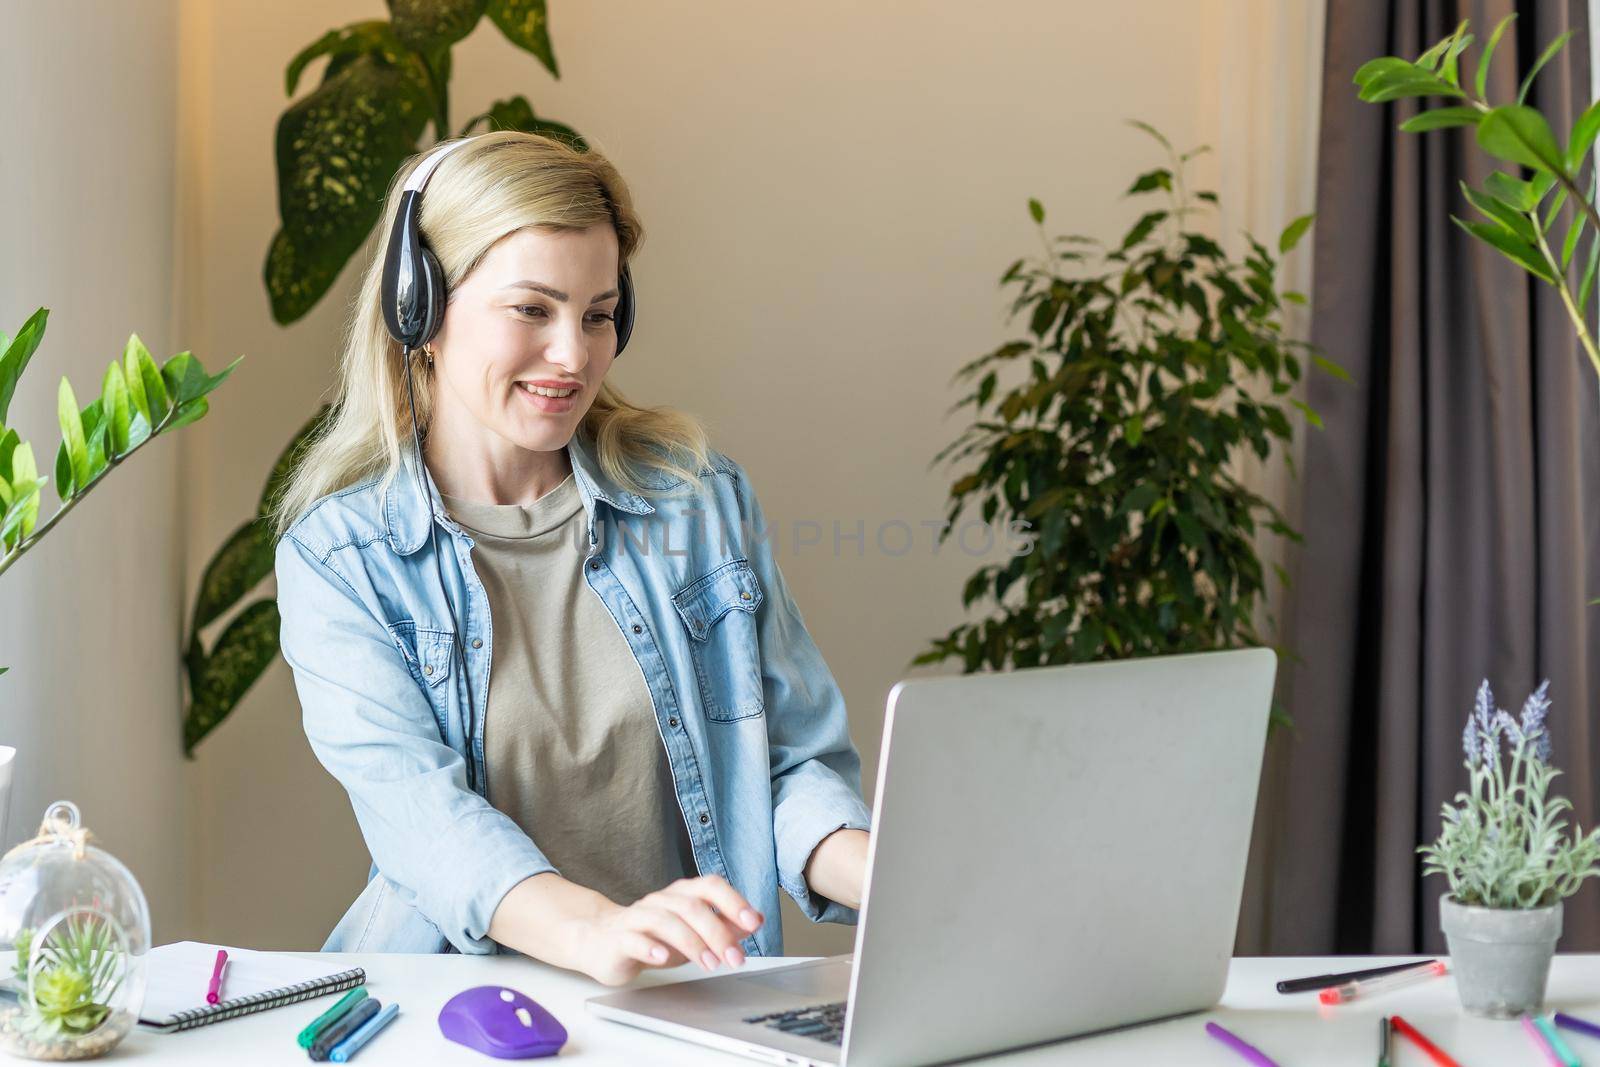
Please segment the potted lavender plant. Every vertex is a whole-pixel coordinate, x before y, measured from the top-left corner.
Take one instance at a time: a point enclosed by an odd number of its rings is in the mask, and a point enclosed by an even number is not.
[[[1502,1019],[1541,1012],[1551,959],[1562,928],[1562,901],[1576,892],[1584,879],[1600,873],[1600,828],[1584,834],[1575,823],[1569,833],[1565,816],[1572,806],[1564,797],[1548,797],[1551,782],[1559,772],[1549,762],[1547,681],[1528,697],[1518,719],[1497,708],[1487,680],[1483,681],[1462,737],[1470,788],[1442,807],[1442,830],[1436,841],[1417,850],[1425,857],[1424,874],[1444,873],[1450,890],[1440,898],[1440,913],[1462,1006],[1470,1014]]]

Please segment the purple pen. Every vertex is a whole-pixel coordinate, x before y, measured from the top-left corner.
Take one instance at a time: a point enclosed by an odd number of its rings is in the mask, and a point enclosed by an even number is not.
[[[1594,1037],[1600,1037],[1600,1026],[1587,1021],[1558,1011],[1553,1016],[1555,1023],[1559,1026]]]
[[[1205,1028],[1210,1035],[1229,1047],[1245,1060],[1257,1067],[1280,1067],[1275,1061],[1225,1028],[1215,1022],[1208,1021]]]

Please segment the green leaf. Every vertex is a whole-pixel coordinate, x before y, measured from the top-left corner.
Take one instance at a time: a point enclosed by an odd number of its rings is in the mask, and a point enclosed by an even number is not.
[[[185,401],[177,405],[177,409],[168,425],[168,429],[176,429],[195,422],[204,417],[209,411],[209,403],[203,396],[192,400]]]
[[[1381,74],[1362,86],[1359,93],[1360,99],[1370,103],[1381,103],[1399,99],[1439,95],[1460,98],[1465,95],[1462,91],[1438,76],[1413,66],[1410,70]]]
[[[1562,171],[1563,155],[1544,116],[1534,108],[1519,105],[1493,108],[1478,125],[1476,138],[1481,148],[1497,158],[1556,174]]]
[[[1152,191],[1157,189],[1171,191],[1173,187],[1171,170],[1164,168],[1159,168],[1140,175],[1130,187],[1125,195],[1130,195]]]
[[[1278,246],[1280,254],[1286,254],[1294,248],[1311,226],[1315,218],[1314,213],[1303,215],[1293,220],[1283,231],[1279,239]]]
[[[1153,138],[1164,148],[1171,151],[1173,147],[1168,139],[1153,126],[1140,120],[1128,120],[1128,125],[1144,132]]]
[[[1136,412],[1127,419],[1124,424],[1124,433],[1129,446],[1137,448],[1141,442],[1144,430],[1144,423],[1143,416]]]
[[[216,376],[208,376],[199,360],[189,352],[181,352],[169,359],[162,369],[162,377],[169,393],[179,405],[205,396],[214,390],[227,379],[243,357],[238,357]]]
[[[1363,88],[1381,77],[1410,74],[1418,69],[1416,65],[1402,58],[1390,56],[1370,60],[1357,69],[1353,77],[1354,84]]]
[[[1462,33],[1467,23],[1463,22],[1457,31],[1455,39],[1446,52],[1440,71],[1443,78],[1453,86],[1459,84],[1457,64],[1459,55],[1474,41],[1473,35]]]
[[[1475,125],[1479,122],[1483,113],[1476,108],[1468,106],[1454,106],[1430,109],[1419,113],[1399,124],[1400,131],[1411,133],[1419,133],[1444,128]]]
[[[1596,276],[1597,267],[1600,267],[1600,234],[1591,234],[1589,254],[1586,266],[1577,297],[1577,305],[1583,313],[1587,314],[1589,307],[1589,299]]]
[[[209,655],[190,667],[191,703],[184,720],[184,742],[186,755],[224,719],[277,656],[280,621],[277,605],[272,600],[259,600],[247,607],[225,628]]]
[[[520,95],[496,102],[489,110],[471,119],[461,131],[463,135],[470,134],[482,123],[486,129],[514,130],[536,134],[560,141],[580,152],[588,152],[588,143],[577,131],[566,125],[536,116],[530,104]]]
[[[1131,249],[1147,239],[1156,226],[1168,217],[1168,211],[1153,211],[1143,214],[1127,233],[1120,247],[1123,252]]]
[[[166,416],[171,404],[160,369],[148,351],[141,344],[136,355],[138,375],[141,381],[149,410],[149,420],[152,425],[159,424]]]
[[[39,489],[47,480],[40,479],[13,488],[14,494],[10,503],[0,515],[0,548],[9,553],[32,531],[32,519],[37,517]]]
[[[511,42],[533,54],[553,76],[559,78],[559,72],[550,37],[545,0],[489,0],[488,16]]]
[[[1580,211],[1575,213],[1568,227],[1562,247],[1561,258],[1561,264],[1563,271],[1569,267],[1575,252],[1579,238],[1587,221],[1585,215]]]
[[[262,518],[255,518],[241,525],[210,560],[202,577],[194,608],[191,633],[196,635],[203,628],[220,617],[274,570],[275,548],[269,525]]]
[[[397,38],[409,47],[422,51],[437,46],[449,46],[466,37],[473,30],[484,13],[486,0],[387,0],[390,13],[390,23]]]
[[[1538,204],[1540,196],[1532,183],[1512,176],[1501,171],[1493,171],[1485,178],[1485,187],[1491,195],[1516,211],[1532,211]]]
[[[368,51],[351,56],[336,69],[332,62],[321,86],[289,107],[278,121],[275,144],[281,226],[272,241],[263,271],[275,321],[283,325],[298,320],[324,295],[346,262],[361,246],[377,221],[388,181],[404,161],[417,150],[417,140],[434,113],[434,102],[428,90],[426,67],[419,55]]]
[[[119,362],[113,361],[108,367],[102,383],[101,402],[108,431],[110,455],[120,456],[126,453],[129,447],[129,431],[132,412],[128,385]]]
[[[1515,19],[1516,15],[1512,13],[1502,18],[1492,32],[1478,62],[1474,80],[1476,95],[1480,100],[1486,96],[1487,77],[1493,55],[1500,40],[1508,25]]]
[[[1459,185],[1466,199],[1492,222],[1496,222],[1527,244],[1531,246],[1537,243],[1537,235],[1532,223],[1527,216],[1510,208],[1495,198],[1468,185],[1464,180]]]
[[[1564,46],[1572,35],[1574,31],[1568,30],[1561,34],[1549,44],[1532,66],[1522,82],[1516,99],[1518,105],[1522,105],[1525,101],[1535,78],[1542,69]]]
[[[0,348],[0,425],[7,422],[10,404],[20,377],[42,339],[48,316],[48,309],[40,307],[27,319],[14,338]]]
[[[136,334],[130,334],[124,353],[122,364],[123,379],[128,391],[131,406],[136,413],[142,415],[148,424],[153,422],[150,404],[140,367],[141,354],[144,358],[149,358],[149,354],[143,343]]]
[[[72,488],[80,490],[87,485],[91,477],[90,459],[82,419],[73,391],[67,378],[63,377],[58,390],[58,417],[63,433],[63,444],[70,464]]]
[[[1584,160],[1600,131],[1600,100],[1595,100],[1579,117],[1574,124],[1565,154],[1565,162],[1567,170],[1575,175],[1581,168]]]
[[[13,476],[13,470],[12,459],[17,448],[21,443],[20,437],[16,430],[0,427],[0,486],[8,486]]]
[[[1540,278],[1553,284],[1557,280],[1537,248],[1521,240],[1501,227],[1475,222],[1468,222],[1452,216],[1452,220],[1468,232],[1496,248],[1509,258]]]
[[[301,74],[309,63],[322,56],[329,56],[329,64],[321,81],[326,82],[356,58],[369,53],[392,65],[405,67],[423,88],[427,87],[427,73],[420,54],[400,41],[388,20],[376,19],[359,21],[328,32],[295,55],[286,69],[284,95],[292,97],[296,91]]]
[[[1440,40],[1417,57],[1414,62],[1415,66],[1431,71],[1435,70],[1445,53],[1459,38],[1465,22],[1453,32]]]
[[[1341,365],[1321,354],[1313,353],[1311,358],[1314,365],[1318,367],[1331,376],[1347,383],[1353,383],[1353,379],[1347,370]]]
[[[1320,430],[1324,428],[1324,424],[1319,414],[1304,401],[1291,398],[1289,403],[1302,412],[1309,424]]]
[[[1042,224],[1045,216],[1043,205],[1036,199],[1030,198],[1028,201],[1028,207],[1030,216],[1036,224]]]

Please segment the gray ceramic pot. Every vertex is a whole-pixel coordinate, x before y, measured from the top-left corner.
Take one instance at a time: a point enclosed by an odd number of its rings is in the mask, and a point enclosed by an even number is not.
[[[1516,1018],[1524,1013],[1542,1014],[1547,979],[1553,954],[1562,929],[1562,903],[1536,909],[1496,909],[1458,904],[1446,894],[1440,897],[1440,916],[1463,1009],[1469,1014],[1500,1019]]]

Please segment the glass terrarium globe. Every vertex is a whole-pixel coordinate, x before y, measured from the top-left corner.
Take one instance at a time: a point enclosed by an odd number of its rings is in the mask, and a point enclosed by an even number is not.
[[[119,860],[91,843],[74,804],[60,800],[46,811],[38,836],[13,848],[0,861],[0,988],[11,995],[0,999],[0,1048],[33,1059],[79,1059],[100,1055],[115,1047],[133,1028],[144,1000],[146,959],[152,936],[147,901],[135,878]]]

